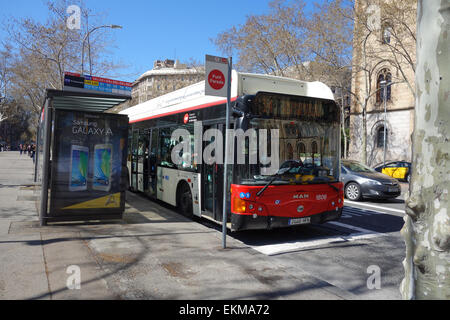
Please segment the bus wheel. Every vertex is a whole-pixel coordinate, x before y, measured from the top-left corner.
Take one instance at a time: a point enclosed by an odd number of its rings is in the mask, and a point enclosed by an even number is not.
[[[180,213],[185,216],[189,218],[193,218],[193,211],[192,196],[190,188],[186,183],[182,183],[179,187],[178,189],[177,196],[177,206]]]

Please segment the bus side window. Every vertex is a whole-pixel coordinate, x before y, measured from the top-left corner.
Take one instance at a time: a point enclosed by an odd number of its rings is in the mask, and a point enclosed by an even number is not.
[[[162,166],[173,168],[176,167],[172,162],[171,155],[172,150],[174,146],[175,146],[174,141],[171,140],[171,129],[169,128],[163,128],[165,129],[160,129],[160,139],[158,157],[158,164]]]

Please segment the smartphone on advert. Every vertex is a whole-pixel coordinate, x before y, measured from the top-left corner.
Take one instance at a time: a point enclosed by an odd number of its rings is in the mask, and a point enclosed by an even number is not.
[[[110,191],[111,187],[112,148],[112,144],[99,144],[94,146],[94,166],[93,189],[95,190]]]
[[[70,166],[69,187],[69,191],[82,191],[87,190],[87,176],[88,172],[89,152],[89,148],[84,146],[72,145],[71,148]]]

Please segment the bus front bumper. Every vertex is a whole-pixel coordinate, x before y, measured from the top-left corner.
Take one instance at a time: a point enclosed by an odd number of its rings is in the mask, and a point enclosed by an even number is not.
[[[328,211],[307,217],[300,218],[294,217],[262,216],[231,214],[231,230],[234,231],[265,229],[288,227],[307,224],[320,224],[328,221],[337,220],[341,217],[343,208],[339,208],[338,210]],[[308,218],[310,219],[303,219]]]

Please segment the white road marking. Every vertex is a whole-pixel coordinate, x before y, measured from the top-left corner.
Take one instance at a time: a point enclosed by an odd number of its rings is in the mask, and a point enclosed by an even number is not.
[[[308,240],[297,241],[284,243],[256,246],[252,246],[253,249],[267,255],[272,255],[294,251],[301,249],[333,243],[345,242],[352,241],[375,238],[383,236],[386,236],[386,234],[338,222],[333,221],[327,222],[327,224],[331,224],[337,226],[346,228],[357,232],[347,236],[343,236],[325,237]]]
[[[349,229],[360,232],[361,233],[374,233],[378,234],[378,232],[371,230],[366,229],[343,223],[335,221],[330,221],[326,223]]]
[[[391,208],[379,206],[358,202],[351,201],[347,200],[344,200],[344,204],[348,203],[350,204],[354,204],[359,206],[363,206],[371,208],[379,209],[389,211],[401,213],[405,213],[405,210],[403,210]]]

